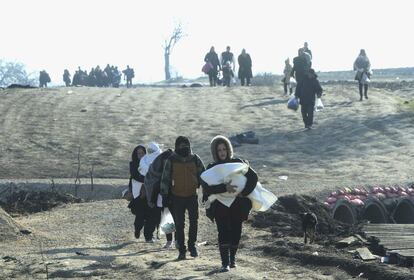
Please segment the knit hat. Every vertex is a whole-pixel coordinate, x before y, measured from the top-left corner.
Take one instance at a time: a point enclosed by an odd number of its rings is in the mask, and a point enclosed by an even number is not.
[[[190,142],[188,138],[184,136],[181,136],[177,137],[177,138],[175,142],[175,149],[176,149],[181,145],[179,144],[185,143],[183,144],[188,144],[188,146],[190,146]]]

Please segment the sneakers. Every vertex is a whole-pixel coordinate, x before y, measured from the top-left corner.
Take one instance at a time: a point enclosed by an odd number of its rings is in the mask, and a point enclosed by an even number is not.
[[[172,241],[167,241],[163,248],[166,249],[172,248],[173,246]]]
[[[151,239],[146,239],[146,243],[155,243],[155,239],[153,238]]]
[[[198,257],[198,253],[196,247],[190,247],[189,250],[191,257]]]
[[[184,252],[180,252],[178,256],[177,260],[185,260],[186,258],[186,253]]]
[[[230,271],[230,267],[228,266],[222,266],[220,270],[218,271],[223,272],[229,272]]]

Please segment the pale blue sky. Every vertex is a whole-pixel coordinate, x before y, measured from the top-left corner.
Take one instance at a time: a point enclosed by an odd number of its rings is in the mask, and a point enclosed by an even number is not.
[[[47,69],[55,83],[61,83],[63,68],[68,68],[72,74],[78,65],[89,70],[99,64],[102,68],[108,63],[117,65],[122,69],[128,64],[135,69],[136,82],[150,82],[164,79],[162,42],[171,32],[176,22],[181,21],[188,36],[178,43],[173,51],[171,58],[174,73],[191,78],[202,76],[201,70],[204,56],[212,44],[219,53],[229,44],[236,56],[244,47],[253,59],[253,73],[263,72],[282,73],[286,57],[293,58],[306,40],[314,54],[313,66],[317,70],[350,70],[360,48],[365,48],[374,68],[403,67],[414,66],[414,57],[412,53],[414,45],[411,17],[414,6],[413,1],[405,0],[384,1],[326,0],[269,1],[263,0],[252,1],[220,0],[201,1],[195,0],[158,0],[144,1],[122,0],[113,1],[61,0],[1,0],[2,15],[0,19],[3,37],[0,46],[0,58],[23,62],[32,70]]]

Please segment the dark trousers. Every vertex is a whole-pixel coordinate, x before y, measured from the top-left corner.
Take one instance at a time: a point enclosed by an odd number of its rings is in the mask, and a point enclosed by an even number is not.
[[[287,94],[288,90],[289,83],[284,82],[284,93]],[[292,89],[290,86],[289,89],[290,94],[292,94]]]
[[[179,250],[182,253],[186,251],[184,231],[185,225],[185,214],[186,210],[188,211],[189,221],[188,248],[194,247],[197,239],[198,221],[198,215],[199,217],[198,208],[198,201],[197,196],[183,197],[173,196],[172,199],[174,220],[176,228],[176,239],[178,244]]]
[[[364,94],[366,98],[367,96],[368,88],[368,84],[359,83],[359,91],[361,100],[363,98],[363,94]]]
[[[238,208],[237,204],[229,208],[225,206],[220,203],[217,204],[215,219],[217,227],[219,244],[220,246],[224,245],[229,246],[238,246],[241,237],[242,227],[242,221],[241,214]]]
[[[307,104],[301,104],[301,111],[303,120],[305,127],[309,127],[313,125],[314,108],[315,104],[311,103]]]
[[[217,226],[218,232],[219,248],[222,265],[224,268],[230,264],[234,268],[236,253],[238,248],[241,236],[242,228],[243,217],[242,212],[240,201],[236,199],[233,203],[230,208],[225,206],[219,202],[216,202],[215,217],[215,221]]]
[[[153,234],[155,230],[157,222],[156,223],[157,217],[157,210],[148,206],[146,199],[135,198],[134,202],[132,207],[134,207],[135,215],[134,227],[136,232],[140,232],[144,227],[144,236],[146,240],[150,240],[153,238]]]
[[[173,235],[172,233],[170,234],[166,234],[166,237],[167,241],[172,241],[173,239]],[[174,220],[174,210],[172,206],[169,206],[168,208],[170,212],[173,217]],[[175,234],[174,235],[175,237]],[[176,237],[175,238],[176,240]]]
[[[248,87],[250,84],[250,77],[246,76],[248,77],[241,76],[243,77],[240,77],[241,82],[241,86],[247,85]],[[248,83],[245,83],[246,82]]]
[[[132,78],[127,78],[127,83],[126,84],[128,88],[132,86]]]
[[[216,70],[212,69],[214,70],[211,70],[208,74],[209,78],[210,86],[216,86],[217,84],[217,79],[218,81],[217,74],[218,74]]]

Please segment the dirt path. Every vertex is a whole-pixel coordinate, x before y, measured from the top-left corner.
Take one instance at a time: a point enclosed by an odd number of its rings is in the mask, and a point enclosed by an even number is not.
[[[32,235],[21,237],[11,243],[0,243],[0,257],[11,256],[18,260],[8,262],[0,261],[0,278],[7,279],[14,277],[21,279],[46,279],[46,264],[49,278],[76,278],[91,277],[95,279],[349,279],[348,275],[337,268],[304,266],[290,261],[285,261],[265,256],[259,247],[267,244],[271,237],[268,232],[255,229],[246,224],[238,257],[239,266],[228,273],[217,273],[220,263],[217,245],[217,232],[215,227],[202,213],[200,221],[199,241],[208,243],[199,247],[200,257],[196,259],[189,257],[184,261],[176,261],[177,253],[176,249],[162,249],[164,239],[152,245],[133,238],[133,216],[129,213],[124,200],[110,200],[98,202],[67,205],[50,211],[15,219],[23,226],[33,230]],[[317,244],[314,250],[318,250]]]

